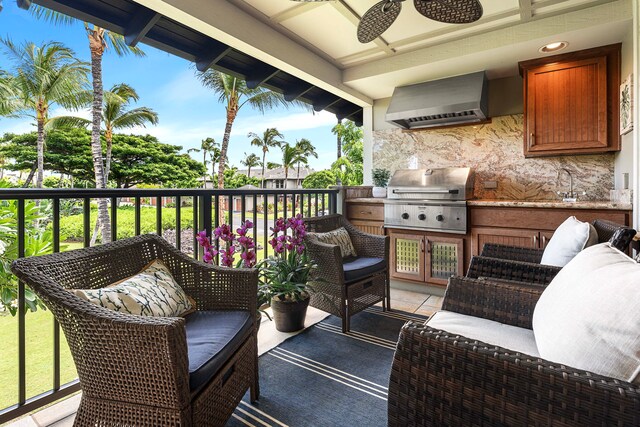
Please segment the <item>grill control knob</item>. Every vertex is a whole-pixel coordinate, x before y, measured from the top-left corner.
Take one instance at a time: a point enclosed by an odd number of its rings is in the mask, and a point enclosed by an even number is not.
[[[404,213],[401,215],[402,219],[406,220],[409,219],[409,215],[408,213]]]
[[[442,222],[444,220],[444,216],[440,214],[436,216],[436,220],[440,222]]]
[[[418,215],[418,219],[424,221],[426,219],[426,215],[422,213]]]

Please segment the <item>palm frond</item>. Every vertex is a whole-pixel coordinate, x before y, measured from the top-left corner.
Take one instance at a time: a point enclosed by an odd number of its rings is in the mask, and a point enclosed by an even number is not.
[[[91,121],[80,117],[70,116],[58,116],[48,120],[45,124],[45,130],[49,131],[52,130],[62,129],[77,128],[84,128],[90,125]]]
[[[138,57],[143,57],[147,54],[141,49],[136,46],[134,47],[127,45],[123,35],[109,31],[105,31],[105,38],[107,42],[107,46],[115,51],[118,56],[125,56],[131,54]]]
[[[42,20],[58,25],[70,25],[79,21],[74,18],[69,16],[42,6],[36,4],[32,4],[29,10],[30,10],[31,14],[38,19]]]
[[[140,126],[144,127],[148,123],[155,125],[158,123],[158,115],[155,111],[148,107],[141,107],[126,111],[112,121],[113,128],[131,128],[136,126]]]

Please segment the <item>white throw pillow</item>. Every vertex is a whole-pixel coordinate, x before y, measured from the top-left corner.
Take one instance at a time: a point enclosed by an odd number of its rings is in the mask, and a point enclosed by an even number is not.
[[[578,221],[575,216],[571,216],[566,220],[557,228],[545,249],[541,260],[541,264],[563,267],[585,248],[593,245],[597,243],[598,239],[597,233],[594,227],[590,223]]]
[[[311,232],[306,234],[313,237],[322,243],[330,244],[339,246],[342,258],[353,256],[358,256],[352,242],[349,233],[344,227],[341,227],[331,231],[323,233],[319,233]]]
[[[563,268],[543,292],[535,308],[533,316],[533,329],[540,356],[550,361],[626,381],[640,383],[640,265],[608,243],[603,243],[585,249]]]
[[[185,316],[195,310],[195,301],[186,295],[184,291],[175,280],[166,266],[161,260],[156,259],[142,269],[140,273],[110,285],[104,288],[92,289],[80,289],[70,290],[77,296],[101,307],[124,313],[145,316],[153,316],[170,317]]]

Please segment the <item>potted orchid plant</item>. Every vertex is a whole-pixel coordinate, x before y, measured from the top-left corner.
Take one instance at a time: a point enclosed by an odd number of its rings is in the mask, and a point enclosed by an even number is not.
[[[301,214],[288,219],[278,218],[271,229],[272,233],[269,243],[273,249],[274,254],[259,264],[262,274],[260,286],[262,293],[270,298],[276,329],[282,332],[293,332],[303,328],[310,297],[309,290],[311,290],[309,283],[310,276],[316,265],[309,257],[302,242],[307,231]]]
[[[253,223],[249,220],[245,220],[234,234],[230,226],[226,224],[221,225],[213,230],[212,239],[208,237],[206,230],[199,232],[196,237],[197,242],[203,249],[203,253],[202,258],[204,262],[212,264],[217,255],[220,257],[220,265],[225,267],[248,268],[252,268],[256,266],[257,259],[256,254],[256,246],[253,239],[250,235],[250,231],[253,227]],[[267,312],[261,308],[269,302],[270,296],[263,293],[259,288],[258,293],[258,308],[260,313],[264,313],[270,320],[271,318]],[[236,254],[239,254],[239,258],[236,262]]]

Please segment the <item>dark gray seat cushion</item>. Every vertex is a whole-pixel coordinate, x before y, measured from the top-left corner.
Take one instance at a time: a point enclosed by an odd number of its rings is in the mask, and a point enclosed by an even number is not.
[[[365,278],[377,272],[384,270],[386,267],[386,261],[382,258],[360,257],[351,257],[343,259],[343,265],[345,280],[347,282],[354,282]]]
[[[185,321],[189,367],[189,378],[190,390],[194,392],[207,383],[215,376],[224,364],[241,345],[247,335],[251,330],[253,325],[248,311],[198,311],[185,317]]]

